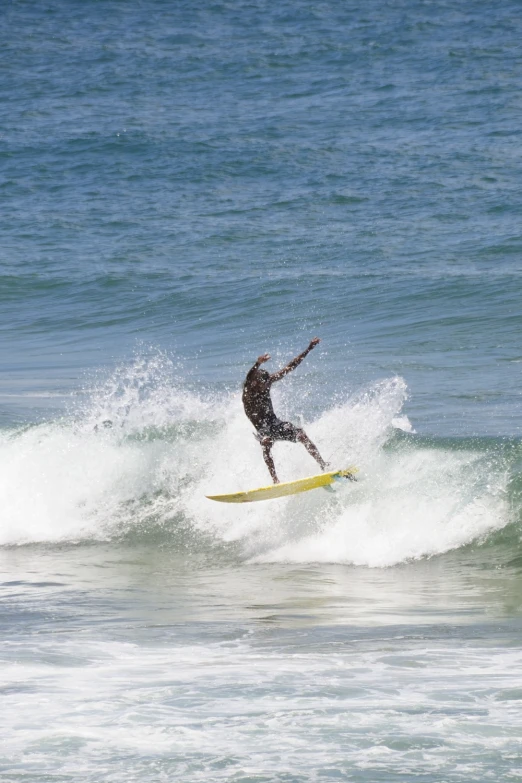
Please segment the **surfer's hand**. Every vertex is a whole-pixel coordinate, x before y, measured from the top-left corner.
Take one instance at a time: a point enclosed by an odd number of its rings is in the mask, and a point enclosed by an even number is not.
[[[309,345],[309,349],[311,349],[315,347],[320,341],[320,338],[316,337],[314,337],[311,341]]]
[[[270,360],[271,357],[270,356],[267,352],[266,354],[259,356],[257,360],[257,363],[260,364],[264,363]]]

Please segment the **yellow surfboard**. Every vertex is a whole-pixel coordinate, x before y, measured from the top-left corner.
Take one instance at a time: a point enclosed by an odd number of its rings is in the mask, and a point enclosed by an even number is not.
[[[304,492],[321,487],[328,487],[336,481],[344,479],[348,479],[355,480],[354,474],[359,470],[353,466],[346,469],[323,473],[317,475],[296,480],[272,485],[247,491],[238,492],[229,494],[206,496],[208,498],[216,501],[230,503],[244,503],[278,498]]]

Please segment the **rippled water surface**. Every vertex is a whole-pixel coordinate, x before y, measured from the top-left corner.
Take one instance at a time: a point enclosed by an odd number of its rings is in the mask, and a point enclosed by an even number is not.
[[[521,20],[516,2],[279,2],[97,2],[10,0],[0,12],[1,66],[0,209],[0,671],[0,780],[5,781],[158,781],[442,783],[522,780],[521,576],[522,278],[520,123]],[[273,393],[277,415],[301,424],[333,466],[358,465],[358,483],[240,508],[213,503],[204,496],[267,484],[266,467],[240,403],[241,381],[259,353],[270,352],[274,370],[302,351],[315,334],[322,343]],[[313,473],[316,465],[299,444],[277,443],[273,452],[282,481]]]

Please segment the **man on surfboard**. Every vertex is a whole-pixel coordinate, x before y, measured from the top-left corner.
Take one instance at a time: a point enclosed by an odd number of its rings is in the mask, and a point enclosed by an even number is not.
[[[296,357],[280,370],[272,374],[264,369],[260,369],[260,365],[270,360],[270,354],[259,356],[256,362],[247,374],[244,384],[242,397],[245,413],[257,431],[256,435],[262,447],[263,457],[274,483],[279,483],[271,453],[272,446],[276,440],[281,440],[302,443],[310,454],[318,463],[323,471],[327,466],[316,447],[303,430],[290,423],[279,420],[275,415],[270,395],[271,386],[297,367],[314,347],[321,341],[316,337],[311,340],[307,349]]]

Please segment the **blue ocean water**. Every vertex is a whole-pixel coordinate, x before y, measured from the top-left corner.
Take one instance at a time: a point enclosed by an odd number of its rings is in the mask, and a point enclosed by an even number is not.
[[[289,1],[111,0],[5,0],[0,11],[0,198],[0,545],[2,693],[0,779],[6,781],[369,781],[521,781],[521,706],[522,342],[521,119],[522,17],[516,0]],[[274,393],[276,411],[302,424],[332,464],[360,466],[358,485],[247,508],[216,507],[204,495],[265,484],[269,477],[241,406],[241,382],[258,354],[270,351],[275,369],[300,352],[316,334],[322,343]],[[315,465],[300,445],[276,444],[274,454],[282,480],[313,473]]]

